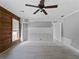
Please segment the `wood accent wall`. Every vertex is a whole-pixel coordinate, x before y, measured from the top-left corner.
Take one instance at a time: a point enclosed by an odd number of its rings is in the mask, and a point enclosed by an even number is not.
[[[11,47],[12,43],[12,18],[15,18],[20,21],[20,18],[15,15],[7,10],[0,6],[0,53],[4,51],[10,47]]]

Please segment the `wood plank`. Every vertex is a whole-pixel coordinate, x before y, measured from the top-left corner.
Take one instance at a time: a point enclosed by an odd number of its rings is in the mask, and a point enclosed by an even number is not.
[[[12,44],[12,17],[6,14],[2,13],[0,13],[0,52],[1,52],[9,48]]]
[[[16,20],[20,20],[20,17],[17,16],[11,12],[1,6],[0,7],[0,11],[5,13],[9,15],[13,18],[18,19]]]
[[[20,25],[19,24],[20,28],[19,29],[21,29],[21,23],[20,23],[20,18],[11,12],[0,6],[0,52],[2,52],[8,48],[12,45],[12,21],[14,17],[16,20],[18,20]],[[20,35],[21,35],[21,32],[20,32]],[[20,31],[21,31],[21,30]]]

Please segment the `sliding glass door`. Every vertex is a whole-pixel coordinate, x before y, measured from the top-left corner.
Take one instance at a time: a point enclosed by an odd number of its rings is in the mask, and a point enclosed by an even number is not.
[[[19,40],[19,21],[15,19],[13,19],[13,24],[12,22],[13,27],[12,32],[12,41],[16,41]]]

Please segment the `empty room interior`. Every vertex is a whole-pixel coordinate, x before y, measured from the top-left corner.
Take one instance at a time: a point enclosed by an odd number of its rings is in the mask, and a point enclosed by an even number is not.
[[[79,0],[0,0],[0,59],[79,59]]]

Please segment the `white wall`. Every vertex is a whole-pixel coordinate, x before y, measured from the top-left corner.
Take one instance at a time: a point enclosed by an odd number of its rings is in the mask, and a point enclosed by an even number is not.
[[[61,23],[59,22],[56,23],[53,29],[54,22],[53,24],[51,21],[35,21],[33,22],[25,22],[23,25],[23,40],[26,41],[26,40],[35,41],[41,40],[42,41],[50,41],[57,40],[61,41]],[[55,37],[56,38],[53,37],[54,35]],[[53,31],[54,30],[56,31]]]
[[[55,22],[57,23],[53,23],[53,40],[56,40],[61,41],[61,36],[62,34],[61,32],[62,28],[61,30],[62,24],[61,22]]]
[[[23,24],[23,41],[27,41],[28,39],[28,24]]]
[[[23,19],[21,20],[22,28],[21,26],[22,30],[21,28],[22,33],[21,31],[22,35],[21,36],[23,37],[21,37],[22,41],[27,41],[28,39],[28,24],[24,22],[28,22],[28,19]]]
[[[79,49],[79,12],[76,13],[64,19],[65,20],[63,24],[63,36],[68,38],[72,40],[72,45],[75,47]]]
[[[38,40],[43,41],[53,41],[53,37],[52,28],[29,28],[28,33],[28,40],[35,41],[40,41]]]

